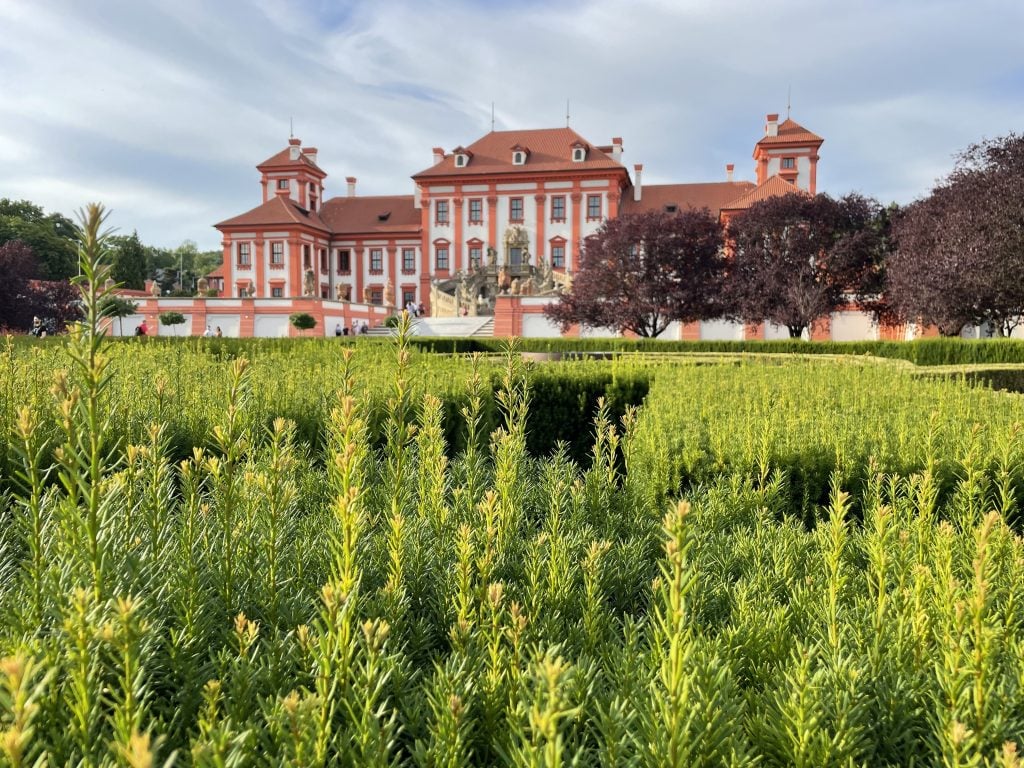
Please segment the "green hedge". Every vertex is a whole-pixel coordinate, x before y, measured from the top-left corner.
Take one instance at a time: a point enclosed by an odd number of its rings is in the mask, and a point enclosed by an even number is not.
[[[661,341],[652,339],[592,338],[584,339],[521,339],[520,346],[524,352],[604,351],[626,353],[680,353],[868,355],[893,359],[902,359],[921,366],[983,364],[1024,363],[1024,341],[1013,339],[976,340],[939,338],[910,341],[814,342],[796,340],[764,341]],[[504,344],[503,339],[414,337],[412,343],[422,350],[442,353],[499,352]]]
[[[525,352],[562,352],[677,353],[870,355],[885,358],[905,360],[920,366],[951,365],[990,365],[1024,363],[1024,340],[1010,339],[971,340],[956,338],[937,338],[909,341],[809,342],[798,340],[763,341],[665,341],[653,339],[593,338],[520,339],[520,348]],[[339,339],[301,338],[263,339],[147,337],[143,340],[132,338],[113,339],[114,343],[184,344],[198,351],[228,359],[243,353],[249,358],[261,351],[275,351],[301,344],[345,346],[391,344],[388,337],[354,337]],[[507,341],[501,338],[468,338],[412,337],[411,344],[421,351],[444,354],[501,353]],[[15,345],[63,343],[60,337],[40,340],[30,336],[15,336]]]

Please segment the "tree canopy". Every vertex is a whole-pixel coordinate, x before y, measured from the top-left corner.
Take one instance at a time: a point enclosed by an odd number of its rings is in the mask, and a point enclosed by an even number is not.
[[[145,287],[145,282],[151,272],[149,265],[150,260],[146,248],[139,239],[137,232],[133,232],[131,236],[119,236],[111,237],[111,243],[113,254],[113,262],[110,276],[119,284],[126,288],[140,290]]]
[[[47,214],[38,206],[28,201],[16,201],[4,198],[0,200],[0,244],[18,240],[29,246],[38,265],[38,277],[48,280],[65,280],[77,274],[77,250],[76,229],[74,223],[59,213]]]
[[[31,326],[33,317],[37,316],[44,319],[50,326],[50,330],[62,330],[67,323],[80,317],[77,289],[67,281],[50,281],[38,280],[41,270],[32,248],[18,239],[0,244],[0,328],[26,332]]]
[[[546,315],[565,329],[575,324],[589,327],[603,327],[632,332],[643,337],[657,337],[674,321],[690,322],[716,314],[725,265],[722,228],[716,216],[706,209],[672,213],[656,211],[623,215],[605,222],[595,236],[587,241],[578,271],[569,290],[558,303],[545,308]]]
[[[952,173],[932,190],[929,196],[909,206],[894,227],[896,247],[887,267],[887,298],[901,319],[935,325],[945,335],[957,335],[965,324],[990,324],[1001,336],[1010,334],[1024,315],[1024,193],[1024,136],[1014,135],[974,144],[961,154]]]
[[[817,320],[838,309],[851,305],[870,309],[880,288],[880,277],[885,251],[884,215],[881,207],[872,199],[852,194],[837,200],[823,194],[811,196],[800,192],[759,201],[729,223],[729,235],[733,250],[725,296],[729,316],[746,322],[757,323],[768,321],[787,328],[791,337],[797,338]]]

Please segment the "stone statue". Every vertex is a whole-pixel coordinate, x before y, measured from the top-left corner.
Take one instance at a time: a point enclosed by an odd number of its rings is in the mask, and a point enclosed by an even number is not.
[[[518,277],[514,277],[511,282],[511,291],[512,295],[520,295],[521,289],[520,281]]]
[[[159,281],[153,280],[150,289],[151,296],[158,297],[161,295],[161,291]]]
[[[307,269],[305,272],[303,286],[303,296],[314,296],[314,284],[315,276],[312,269]]]
[[[368,304],[372,303],[372,292],[370,286],[365,286],[363,293],[363,303]]]
[[[208,281],[206,277],[200,277],[197,281],[197,290],[200,295],[204,295],[208,292],[209,286]]]

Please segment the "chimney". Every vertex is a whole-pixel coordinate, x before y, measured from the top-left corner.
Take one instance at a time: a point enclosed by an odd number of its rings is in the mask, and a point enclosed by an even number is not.
[[[621,157],[623,150],[623,142],[621,137],[613,137],[611,141],[612,143],[612,159],[617,162],[621,162]]]
[[[433,151],[433,162],[435,166],[444,160],[444,149],[439,147],[434,147],[432,151]]]
[[[301,140],[293,137],[289,139],[289,158],[292,162],[298,160],[300,155]]]
[[[347,197],[356,197],[356,189],[357,177],[350,176],[346,177],[347,187]]]
[[[317,163],[317,159],[318,151],[316,147],[307,147],[302,149],[302,154],[306,156],[314,165]]]
[[[729,183],[733,181],[734,168],[734,164],[731,163],[726,165],[726,179]]]
[[[642,192],[642,176],[643,164],[634,164],[635,180],[633,194],[633,199],[638,202],[641,200]]]
[[[768,114],[766,117],[765,135],[769,137],[778,136],[778,113],[773,114]]]

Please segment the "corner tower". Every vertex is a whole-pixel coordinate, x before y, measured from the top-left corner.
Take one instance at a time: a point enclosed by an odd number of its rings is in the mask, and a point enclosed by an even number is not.
[[[301,207],[309,211],[318,211],[322,205],[324,197],[323,182],[327,175],[317,164],[317,149],[313,147],[302,147],[300,138],[291,137],[287,148],[264,161],[257,166],[261,174],[262,195],[264,203],[276,195],[289,198]]]
[[[756,165],[756,175],[758,187],[774,176],[778,176],[810,194],[816,194],[816,168],[819,157],[818,151],[824,140],[789,118],[779,123],[777,114],[767,114],[764,135],[755,146],[753,155]]]

